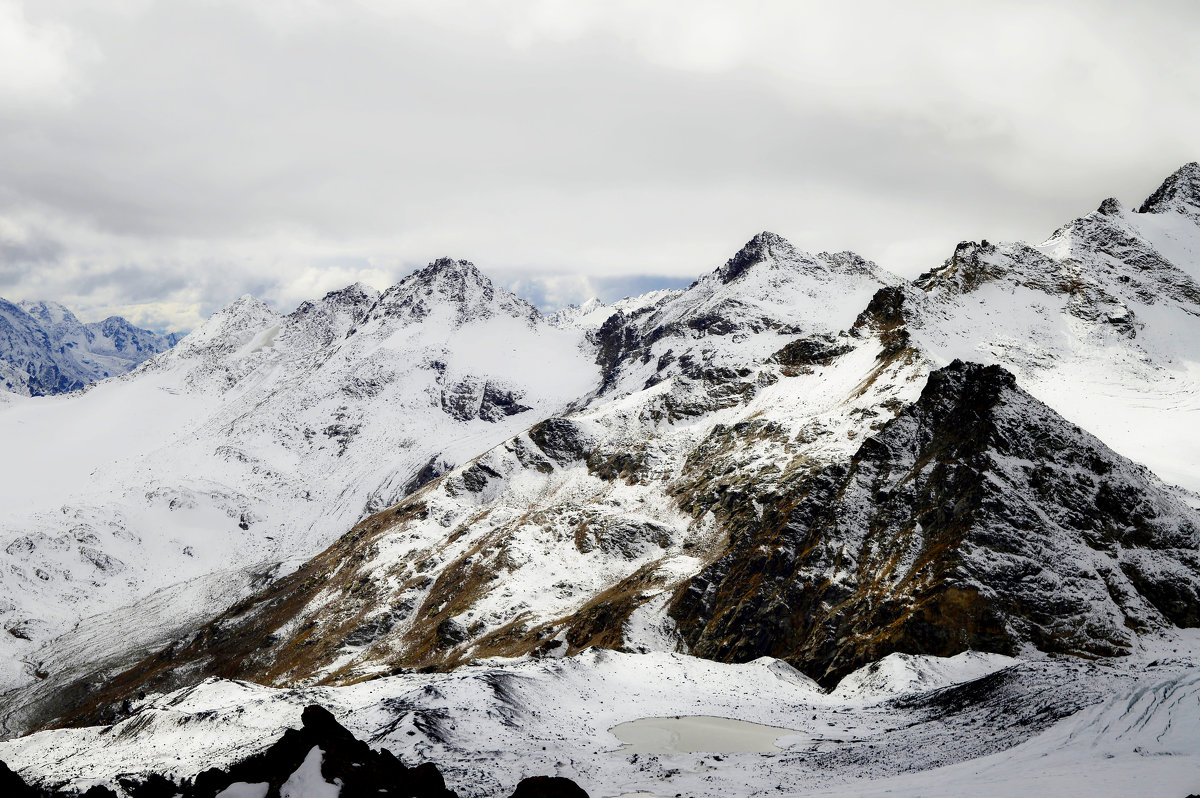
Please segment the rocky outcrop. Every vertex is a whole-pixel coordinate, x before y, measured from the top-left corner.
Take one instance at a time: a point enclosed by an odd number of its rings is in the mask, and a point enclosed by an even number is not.
[[[1168,625],[1195,626],[1200,608],[1200,515],[1143,468],[1127,461],[1020,390],[1008,371],[958,361],[931,374],[919,401],[866,440],[850,462],[822,469],[762,514],[761,520],[732,539],[726,552],[677,593],[671,612],[693,654],[724,660],[747,661],[766,654],[786,659],[824,684],[833,684],[848,671],[893,652],[950,655],[969,648],[1012,654],[1028,643],[1044,651],[1100,656],[1129,652],[1137,633]]]
[[[1153,213],[1180,212],[1200,219],[1200,163],[1190,161],[1166,179],[1161,186],[1152,193],[1138,209],[1138,213]]]
[[[161,774],[114,774],[113,780],[129,798],[211,798],[236,795],[261,795],[266,798],[335,794],[346,796],[392,796],[396,798],[455,798],[457,793],[448,789],[437,765],[428,762],[412,767],[405,766],[387,749],[374,750],[340,725],[329,711],[317,705],[311,705],[303,710],[301,729],[288,729],[279,740],[265,750],[225,768],[211,768],[178,783]],[[587,798],[587,793],[567,778],[538,776],[521,781],[511,798]],[[14,798],[73,798],[78,792],[30,785],[0,761],[0,792]],[[88,798],[117,798],[111,787],[97,784],[82,794]]]
[[[443,411],[458,421],[467,421],[477,419],[493,422],[531,410],[531,407],[520,402],[520,392],[511,390],[493,382],[474,378],[466,378],[442,390],[440,400]]]

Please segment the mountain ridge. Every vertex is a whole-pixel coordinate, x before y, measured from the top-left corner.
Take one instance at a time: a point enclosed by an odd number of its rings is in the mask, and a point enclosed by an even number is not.
[[[1059,228],[1045,245],[966,243],[917,281],[904,281],[852,253],[810,255],[765,232],[685,289],[550,318],[496,287],[467,261],[438,260],[379,295],[351,286],[284,316],[246,301],[210,350],[180,348],[96,395],[136,389],[152,377],[190,402],[211,402],[195,444],[166,440],[160,460],[135,453],[137,490],[127,491],[128,517],[111,519],[73,503],[70,531],[54,521],[7,556],[35,589],[40,556],[82,528],[97,537],[83,544],[137,574],[136,548],[107,542],[111,527],[151,534],[213,509],[229,545],[253,546],[257,557],[296,552],[299,568],[275,572],[182,633],[169,631],[124,673],[72,672],[65,685],[33,644],[17,643],[46,686],[33,724],[119,718],[131,696],[183,687],[211,675],[281,686],[363,684],[411,669],[448,669],[497,657],[552,659],[594,647],[636,652],[689,652],[732,662],[779,655],[828,686],[853,668],[888,654],[948,654],[974,647],[1015,655],[1137,656],[1197,623],[1196,496],[1161,479],[1195,489],[1197,368],[1191,249],[1200,227],[1181,213],[1137,214],[1106,200],[1098,210]],[[24,608],[8,611],[5,626],[45,639]],[[221,465],[167,473],[160,465],[208,460]],[[217,558],[225,549],[190,543],[193,558]],[[321,505],[320,513],[281,514],[290,505]],[[1178,247],[1162,244],[1163,218]]]

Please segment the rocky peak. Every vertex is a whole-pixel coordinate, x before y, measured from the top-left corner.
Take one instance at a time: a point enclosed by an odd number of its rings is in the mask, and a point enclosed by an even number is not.
[[[183,339],[172,350],[175,357],[214,356],[231,352],[239,348],[256,333],[280,320],[279,314],[259,299],[250,294],[245,294],[215,313],[200,326]]]
[[[1168,177],[1156,191],[1149,196],[1139,209],[1138,213],[1153,213],[1178,212],[1200,219],[1200,163],[1192,162],[1185,165]]]
[[[228,305],[218,311],[214,316],[233,317],[248,315],[255,315],[262,312],[272,312],[266,303],[249,293],[245,293]]]
[[[1008,370],[957,361],[931,374],[919,399],[865,441],[848,464],[834,464],[802,481],[777,503],[789,509],[786,518],[764,515],[754,528],[731,540],[728,550],[677,594],[671,612],[694,655],[743,662],[765,655],[782,657],[827,686],[860,665],[894,652],[949,655],[968,648],[1010,654],[1029,644],[1045,651],[1097,656],[1129,653],[1140,635],[1170,625],[1200,625],[1200,564],[1195,557],[1200,515],[1143,468],[1127,460],[1020,389]]]
[[[604,303],[596,297],[591,297],[577,307],[581,314],[589,313],[604,307]]]
[[[800,254],[791,243],[781,236],[768,231],[763,231],[752,238],[730,259],[714,273],[717,279],[724,284],[729,284],[740,277],[757,264],[770,261],[795,260],[799,258]]]
[[[939,417],[952,408],[965,407],[973,414],[977,409],[990,408],[998,401],[1003,391],[1017,389],[1015,375],[998,365],[985,366],[977,363],[956,359],[946,366],[930,373],[926,385],[922,391],[919,401],[928,404]]]
[[[286,317],[288,334],[306,342],[302,346],[310,351],[328,344],[334,340],[346,337],[363,320],[378,301],[380,296],[378,291],[361,283],[355,283],[344,288],[329,292],[319,301],[305,301]]]
[[[377,290],[360,282],[356,282],[344,288],[327,293],[321,301],[328,305],[353,306],[359,307],[372,304],[378,300],[380,295]]]
[[[472,262],[465,260],[458,260],[447,257],[440,257],[405,279],[432,284],[437,283],[453,285],[458,284],[471,284],[486,288],[493,288],[493,284]]]
[[[1050,281],[1037,277],[1044,272],[1039,266],[1024,280],[1028,284],[1044,283],[1058,293],[1069,293],[1076,308],[1086,310],[1082,317],[1094,315],[1097,309],[1132,299],[1145,304],[1158,304],[1170,301],[1181,303],[1192,312],[1200,302],[1200,288],[1179,263],[1172,263],[1146,235],[1146,225],[1140,223],[1136,215],[1127,213],[1116,199],[1105,199],[1096,211],[1074,220],[1056,231],[1036,249],[1054,260],[1046,265],[1057,275]],[[1142,207],[1140,213],[1162,213],[1176,210],[1200,223],[1200,182],[1187,187],[1186,167],[1171,177]],[[1015,252],[1014,245],[1002,245]]]
[[[969,293],[985,282],[1001,278],[1011,271],[1013,264],[1010,258],[998,257],[998,247],[984,240],[979,242],[965,241],[959,243],[952,256],[941,265],[918,276],[914,284],[927,293],[941,287],[956,293]]]
[[[400,316],[416,319],[427,317],[439,306],[452,308],[457,323],[503,314],[526,318],[532,322],[540,315],[532,305],[508,291],[498,287],[469,261],[443,257],[409,275],[383,293],[372,318]]]

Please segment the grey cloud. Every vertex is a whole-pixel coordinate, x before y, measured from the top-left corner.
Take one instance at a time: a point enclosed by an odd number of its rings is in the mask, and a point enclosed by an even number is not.
[[[0,283],[13,280],[20,274],[40,264],[52,264],[61,260],[67,252],[67,247],[61,241],[43,234],[35,234],[31,237],[20,239],[5,238],[0,234]]]
[[[1112,194],[1135,203],[1179,164],[1196,158],[1193,132],[1200,123],[1200,58],[1190,39],[1200,13],[1194,2],[1131,6],[1114,2],[958,4],[869,2],[821,7],[793,4],[571,2],[549,19],[541,3],[284,2],[43,0],[22,5],[30,30],[51,30],[57,72],[0,110],[0,234],[6,218],[38,224],[59,247],[1,254],[0,282],[9,292],[78,297],[95,307],[136,304],[188,324],[247,290],[285,306],[354,278],[384,283],[442,254],[470,258],[488,273],[517,275],[546,302],[635,279],[688,281],[719,264],[758,229],[773,229],[811,250],[854,249],[894,270],[916,274],[946,256],[961,238],[1036,239]],[[717,38],[688,39],[689,23],[715,13]],[[27,98],[39,89],[54,95],[40,105]]]

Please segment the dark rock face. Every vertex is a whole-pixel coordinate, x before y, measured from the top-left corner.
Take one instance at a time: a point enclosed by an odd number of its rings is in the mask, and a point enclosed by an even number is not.
[[[538,776],[525,779],[519,783],[511,798],[587,798],[587,793],[572,781],[561,777]]]
[[[453,798],[436,766],[428,763],[412,768],[406,767],[387,750],[374,751],[339,724],[327,710],[313,704],[303,711],[301,730],[287,730],[281,739],[264,752],[237,763],[227,770],[211,769],[200,773],[192,783],[179,786],[184,798],[211,798],[234,783],[269,784],[268,797],[278,796],[281,787],[314,756],[319,757],[319,774],[328,783],[341,782],[343,795],[390,795],[417,798]]]
[[[4,763],[0,761],[0,793],[11,798],[42,798],[49,794],[27,784],[19,775],[15,773]]]
[[[828,365],[838,357],[852,350],[852,346],[840,342],[832,335],[817,335],[795,340],[786,345],[773,355],[771,360],[783,366],[786,374],[792,371],[799,373],[805,368],[821,365]]]
[[[488,381],[471,378],[467,378],[441,391],[441,404],[443,411],[457,420],[464,421],[479,419],[491,422],[496,422],[513,415],[528,411],[531,407],[521,404],[517,393]]]
[[[731,283],[755,265],[773,257],[777,251],[784,255],[794,255],[795,249],[785,238],[765,230],[753,237],[739,252],[717,271],[717,276],[723,284]]]
[[[886,286],[876,292],[864,310],[857,318],[852,328],[852,334],[861,335],[866,331],[870,331],[878,335],[884,348],[881,354],[885,358],[897,357],[909,347],[911,338],[907,326],[905,311],[906,294],[901,286]]]
[[[393,796],[397,798],[456,798],[456,793],[446,788],[443,776],[435,764],[427,763],[408,768],[386,749],[374,750],[339,724],[331,713],[318,705],[310,705],[302,712],[302,729],[288,729],[279,740],[266,750],[224,769],[212,768],[178,784],[160,775],[119,779],[120,787],[132,798],[213,798],[234,784],[267,785],[266,798],[279,798],[282,788],[300,773],[340,786],[340,795],[352,798],[359,796]],[[519,783],[513,798],[587,798],[587,793],[567,778],[533,777]],[[77,794],[31,786],[0,761],[0,794],[14,798],[66,798]],[[117,797],[108,787],[93,787],[83,794],[89,798]]]
[[[861,665],[896,651],[947,656],[971,648],[1009,654],[1028,642],[1046,651],[1096,656],[1126,653],[1136,633],[1167,624],[1196,625],[1200,604],[1200,516],[1149,474],[1019,390],[1007,370],[959,362],[932,373],[920,399],[864,442],[849,464],[835,464],[810,475],[733,538],[724,554],[676,595],[671,611],[694,655],[743,662],[766,654],[786,659],[828,686]]]
[[[453,470],[453,466],[438,456],[433,456],[403,488],[403,495],[408,495],[418,490],[449,471]]]
[[[601,393],[610,389],[616,384],[622,361],[629,357],[647,345],[636,324],[623,312],[619,311],[608,318],[594,335],[597,346],[597,362],[601,369],[602,378]]]
[[[499,421],[506,417],[529,411],[532,407],[521,404],[518,400],[518,395],[512,391],[504,389],[489,382],[485,385],[480,406],[479,417],[484,420],[494,422]]]
[[[1178,211],[1200,216],[1200,163],[1192,162],[1186,164],[1166,179],[1163,184],[1150,195],[1138,210],[1139,213],[1161,213],[1169,211]]]
[[[529,439],[548,457],[561,465],[566,465],[586,458],[591,447],[590,442],[574,422],[563,418],[550,418],[537,424],[528,431]]]

